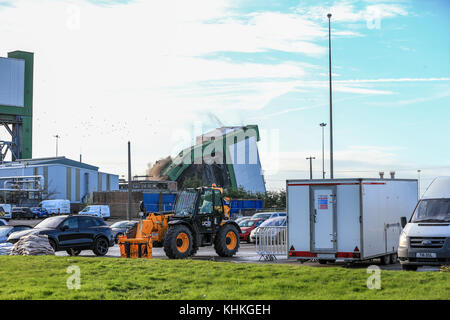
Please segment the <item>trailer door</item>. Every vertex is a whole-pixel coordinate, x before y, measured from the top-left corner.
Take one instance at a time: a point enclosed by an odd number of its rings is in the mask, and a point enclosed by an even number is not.
[[[336,186],[313,186],[311,189],[312,202],[311,211],[311,237],[312,235],[311,244],[312,250],[318,252],[322,251],[325,252],[336,252],[336,225],[335,221],[336,217],[336,200],[335,202],[336,195]]]

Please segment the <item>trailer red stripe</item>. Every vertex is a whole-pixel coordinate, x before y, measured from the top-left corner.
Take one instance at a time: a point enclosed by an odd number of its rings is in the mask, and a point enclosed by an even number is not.
[[[288,186],[321,186],[338,185],[359,185],[359,183],[306,183],[304,184],[288,184]],[[362,184],[366,185],[384,185],[387,183],[383,182],[369,182],[365,183]]]
[[[359,185],[359,183],[311,183],[309,184],[290,184],[287,186],[311,186],[316,185],[320,186],[337,185]]]
[[[307,251],[289,251],[289,256],[306,257],[317,257],[317,255],[316,253],[312,253]]]
[[[384,185],[387,183],[381,182],[373,182],[369,183],[362,183],[365,185]]]

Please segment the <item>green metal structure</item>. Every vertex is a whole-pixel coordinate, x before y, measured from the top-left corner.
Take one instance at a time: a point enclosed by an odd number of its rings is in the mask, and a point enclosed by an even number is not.
[[[233,163],[232,162],[230,152],[228,147],[250,137],[254,136],[256,141],[260,141],[259,129],[257,125],[247,125],[235,131],[223,135],[214,140],[203,141],[203,142],[182,150],[173,160],[171,164],[164,169],[162,173],[168,176],[169,180],[177,181],[181,175],[185,173],[188,168],[195,164],[203,164],[203,158],[211,156],[216,152],[222,154],[224,158],[223,163],[226,167],[230,185],[233,189],[237,189],[238,187],[236,180]],[[217,150],[218,146],[221,150]]]
[[[33,113],[33,76],[34,54],[30,52],[18,51],[8,52],[8,58],[23,60],[25,63],[24,86],[23,99],[24,102],[23,107],[0,105],[0,125],[4,127],[9,133],[11,136],[11,141],[0,141],[0,163],[3,162],[8,151],[11,151],[11,160],[26,159],[32,158],[32,135]]]

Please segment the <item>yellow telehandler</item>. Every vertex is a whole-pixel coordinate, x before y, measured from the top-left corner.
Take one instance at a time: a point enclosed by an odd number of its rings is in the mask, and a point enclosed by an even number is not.
[[[212,187],[204,187],[193,189],[187,189],[181,192],[177,198],[174,212],[167,214],[150,213],[146,219],[139,222],[135,235],[118,237],[122,257],[135,258],[145,257],[152,258],[153,243],[163,243],[164,250],[167,256],[172,259],[182,259],[195,255],[199,247],[213,245],[217,254],[224,257],[231,257],[238,251],[240,242],[240,228],[234,221],[230,220],[230,207],[228,198],[223,198],[223,189],[216,187],[213,183]]]

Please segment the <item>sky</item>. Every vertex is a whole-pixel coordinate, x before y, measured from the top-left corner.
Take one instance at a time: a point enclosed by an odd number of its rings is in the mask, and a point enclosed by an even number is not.
[[[33,157],[55,156],[55,135],[59,134],[59,154],[76,160],[82,154],[84,162],[99,166],[101,171],[127,175],[127,141],[131,141],[133,174],[144,174],[148,164],[191,145],[196,135],[220,126],[258,124],[261,135],[259,150],[268,190],[285,187],[285,179],[309,179],[309,156],[313,156],[313,177],[322,178],[322,122],[329,124],[328,11],[331,15],[333,98],[334,177],[378,177],[378,171],[395,171],[398,178],[419,178],[419,169],[422,193],[435,176],[450,175],[450,79],[449,2],[445,0],[277,1],[239,0],[167,0],[163,1],[49,0],[1,0],[0,5],[0,56],[5,57],[9,51],[20,50],[35,52],[34,89]],[[329,177],[329,125],[324,130],[325,170]],[[6,138],[6,133],[1,131],[0,138]]]

